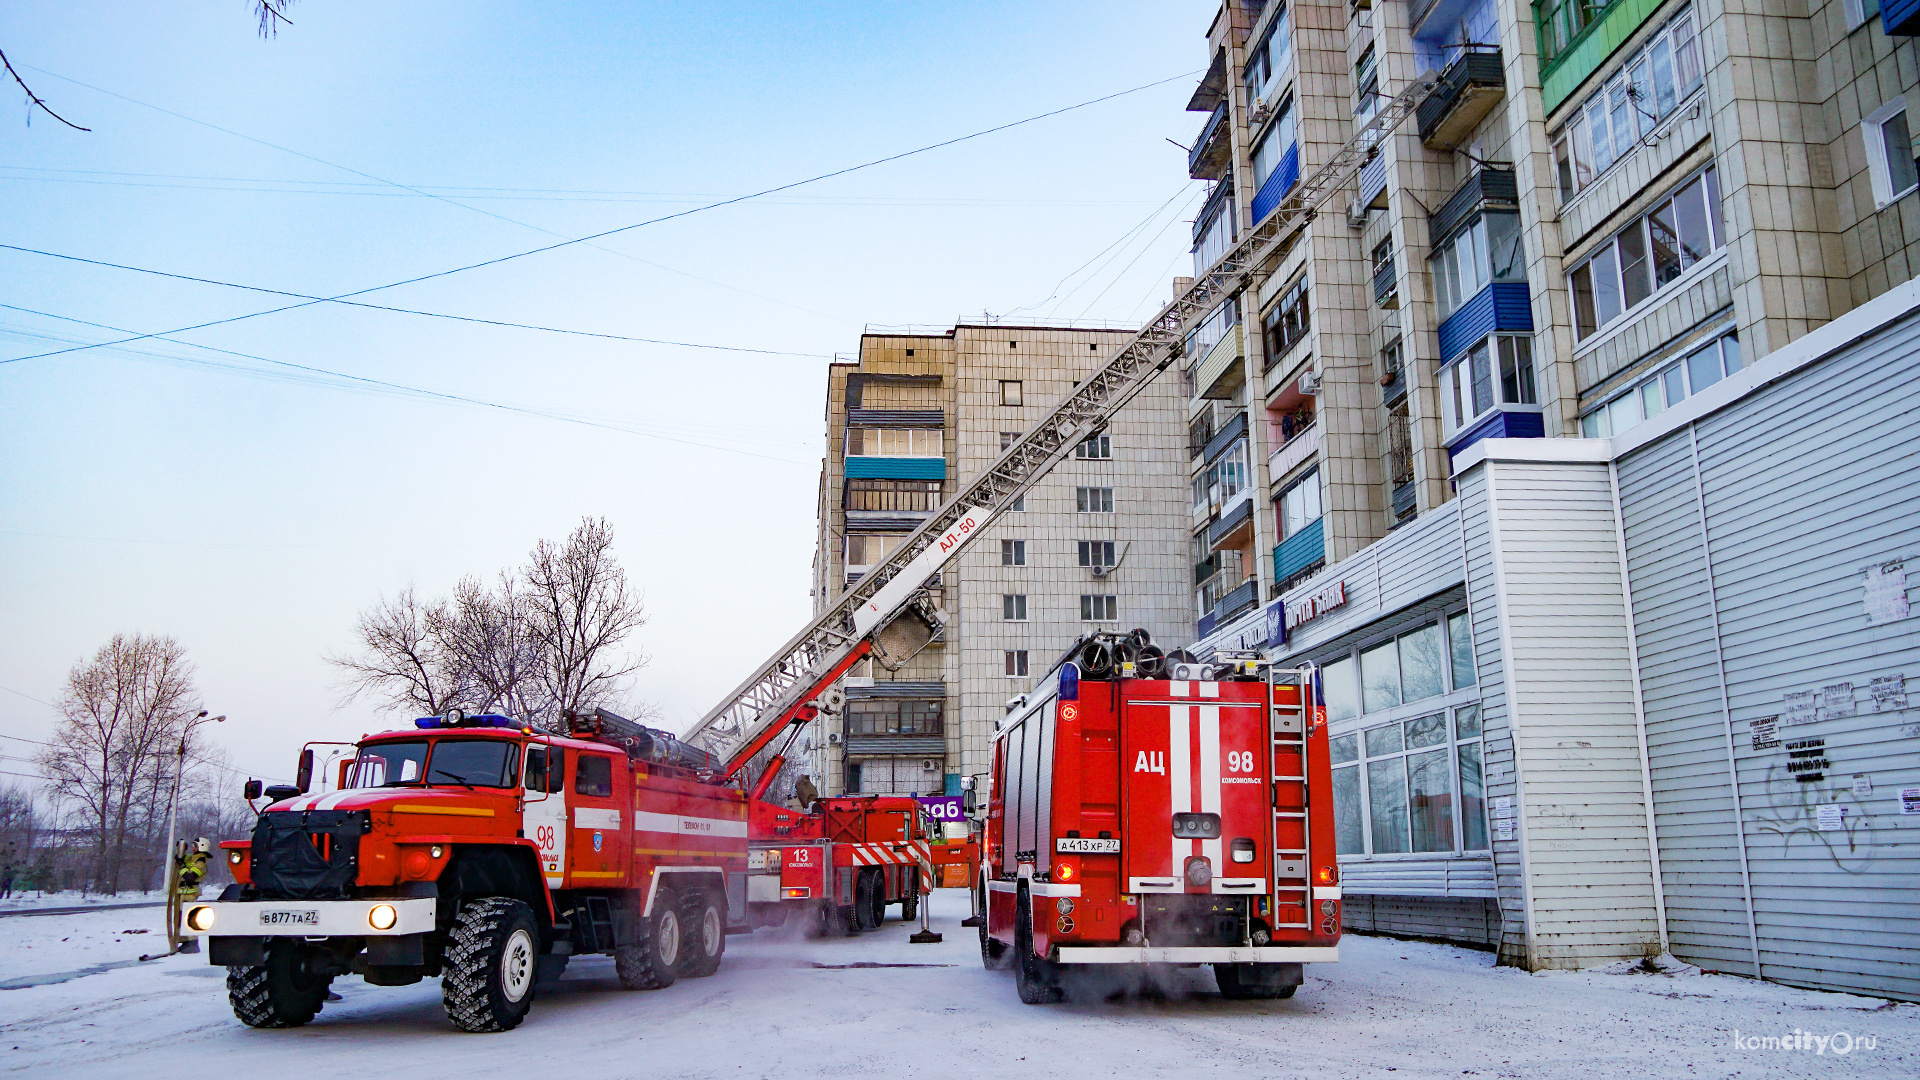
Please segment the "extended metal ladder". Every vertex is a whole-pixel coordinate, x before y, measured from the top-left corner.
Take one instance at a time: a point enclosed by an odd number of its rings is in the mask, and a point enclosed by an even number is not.
[[[1271,761],[1298,760],[1298,775],[1279,775],[1276,766],[1272,836],[1275,889],[1272,925],[1274,929],[1304,929],[1312,927],[1311,826],[1306,773],[1312,669],[1291,670],[1272,670],[1269,674]],[[1279,809],[1283,783],[1297,788],[1299,811]],[[1279,704],[1277,691],[1288,684],[1299,687],[1297,704]],[[1280,922],[1281,908],[1299,906],[1304,922]],[[1276,680],[1292,676],[1293,684]]]
[[[1179,357],[1185,336],[1246,285],[1250,274],[1282,257],[1293,234],[1313,219],[1321,205],[1348,185],[1381,140],[1409,116],[1438,83],[1430,71],[1411,81],[1321,166],[1294,187],[1280,205],[1155,316],[1097,370],[1076,386],[1047,416],[1011,444],[982,474],[964,484],[884,561],[847,589],[820,617],[792,638],[684,735],[686,741],[708,748],[727,762],[728,775],[739,770],[786,723],[873,646],[873,637],[908,608],[935,619],[924,583],[1083,440],[1103,430],[1111,418]]]

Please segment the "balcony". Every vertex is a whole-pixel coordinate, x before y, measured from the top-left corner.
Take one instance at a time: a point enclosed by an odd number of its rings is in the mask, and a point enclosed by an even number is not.
[[[1189,173],[1192,178],[1217,181],[1225,177],[1230,170],[1231,160],[1229,112],[1227,103],[1223,100],[1214,110],[1189,153]]]
[[[1890,36],[1909,36],[1920,35],[1920,0],[1886,0],[1881,9],[1883,28],[1885,33]]]
[[[1269,456],[1268,478],[1276,483],[1286,478],[1302,465],[1316,456],[1323,442],[1322,430],[1317,423],[1310,421],[1305,428],[1296,432],[1292,438],[1273,451]]]
[[[945,480],[947,460],[943,457],[911,457],[849,456],[845,459],[845,478],[855,479]]]
[[[1377,153],[1361,168],[1359,206],[1364,211],[1388,208],[1386,157],[1382,154]]]
[[[1442,364],[1447,363],[1491,333],[1498,331],[1531,332],[1534,328],[1528,283],[1522,282],[1494,282],[1466,301],[1439,325],[1438,334]]]
[[[1281,201],[1298,181],[1300,172],[1299,147],[1297,142],[1286,151],[1277,167],[1259,188],[1252,203],[1252,218],[1255,228],[1280,205]]]
[[[1438,248],[1452,239],[1464,224],[1485,211],[1517,209],[1517,180],[1512,167],[1482,166],[1474,171],[1429,218],[1429,245]]]
[[[1258,583],[1256,579],[1248,578],[1235,588],[1222,595],[1207,612],[1200,617],[1197,626],[1197,638],[1205,638],[1217,628],[1250,610],[1256,605],[1258,596]]]
[[[1205,461],[1211,462],[1247,432],[1247,413],[1243,410],[1236,410],[1228,421],[1213,434],[1204,447],[1202,455]]]
[[[1464,52],[1446,67],[1439,77],[1439,84],[1416,109],[1419,136],[1428,149],[1447,150],[1466,142],[1473,131],[1504,97],[1504,70],[1501,52],[1496,48],[1481,48]]]
[[[1192,370],[1192,383],[1196,396],[1213,400],[1224,400],[1232,397],[1240,382],[1235,376],[1244,376],[1244,372],[1237,370],[1236,364],[1244,355],[1241,324],[1236,323],[1214,343],[1197,365]]]
[[[1253,503],[1250,492],[1242,492],[1237,506],[1227,509],[1218,520],[1211,523],[1208,528],[1208,545],[1211,550],[1236,549],[1244,546],[1251,531]]]
[[[1500,407],[1447,442],[1450,462],[1472,444],[1486,438],[1541,438],[1545,436],[1543,414],[1537,409],[1529,409],[1523,406],[1511,409]]]
[[[1275,547],[1273,554],[1274,562],[1274,581],[1284,584],[1325,561],[1324,517],[1312,522]]]
[[[1397,309],[1400,305],[1397,293],[1397,276],[1395,260],[1390,255],[1376,266],[1373,275],[1373,291],[1376,302],[1383,309]]]

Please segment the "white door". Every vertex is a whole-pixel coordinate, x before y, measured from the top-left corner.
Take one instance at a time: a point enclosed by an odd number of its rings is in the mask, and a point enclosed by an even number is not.
[[[568,791],[566,755],[562,747],[536,742],[528,744],[525,777],[523,835],[538,845],[542,871],[550,889],[563,885],[566,866],[566,846],[569,827],[566,797]]]

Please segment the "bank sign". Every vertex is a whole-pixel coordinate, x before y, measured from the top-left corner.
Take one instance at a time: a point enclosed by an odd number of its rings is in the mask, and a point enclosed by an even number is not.
[[[1343,606],[1347,603],[1344,581],[1339,581],[1300,601],[1288,606],[1285,612],[1285,626],[1288,631]]]
[[[920,796],[918,800],[934,820],[943,823],[959,822],[965,820],[963,797],[958,795]]]

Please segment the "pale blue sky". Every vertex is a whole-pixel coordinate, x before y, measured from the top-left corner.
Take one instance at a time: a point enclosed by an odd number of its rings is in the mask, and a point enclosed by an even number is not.
[[[387,725],[368,704],[343,707],[322,653],[345,648],[356,610],[409,582],[436,593],[465,573],[489,574],[587,515],[606,515],[653,619],[633,643],[653,658],[634,690],[684,728],[806,620],[826,361],[614,342],[321,305],[181,335],[196,344],[581,418],[644,435],[394,393],[161,340],[0,365],[0,687],[0,733],[41,739],[55,721],[47,707],[68,668],[115,632],[174,633],[192,652],[209,707],[232,717],[219,733],[244,769],[281,776],[302,739],[352,737]],[[496,257],[583,235],[833,170],[1193,71],[1204,64],[1207,2],[665,5],[301,0],[277,41],[256,38],[244,0],[15,1],[0,11],[0,47],[42,98],[90,135],[27,112],[19,92],[0,92],[0,243],[320,296],[332,295]],[[1159,305],[1181,267],[1200,185],[1186,179],[1184,153],[1203,117],[1183,112],[1191,77],[1133,95],[791,192],[560,250],[365,297],[370,302],[596,332],[822,355],[854,351],[863,324],[942,324],[982,310],[1135,321]],[[0,250],[0,304],[147,333],[280,306],[272,297]],[[119,335],[0,307],[0,361]],[[22,743],[0,740],[0,772],[29,772]],[[1118,246],[1046,302],[1061,279],[1125,236]],[[418,195],[321,162],[443,196]]]

